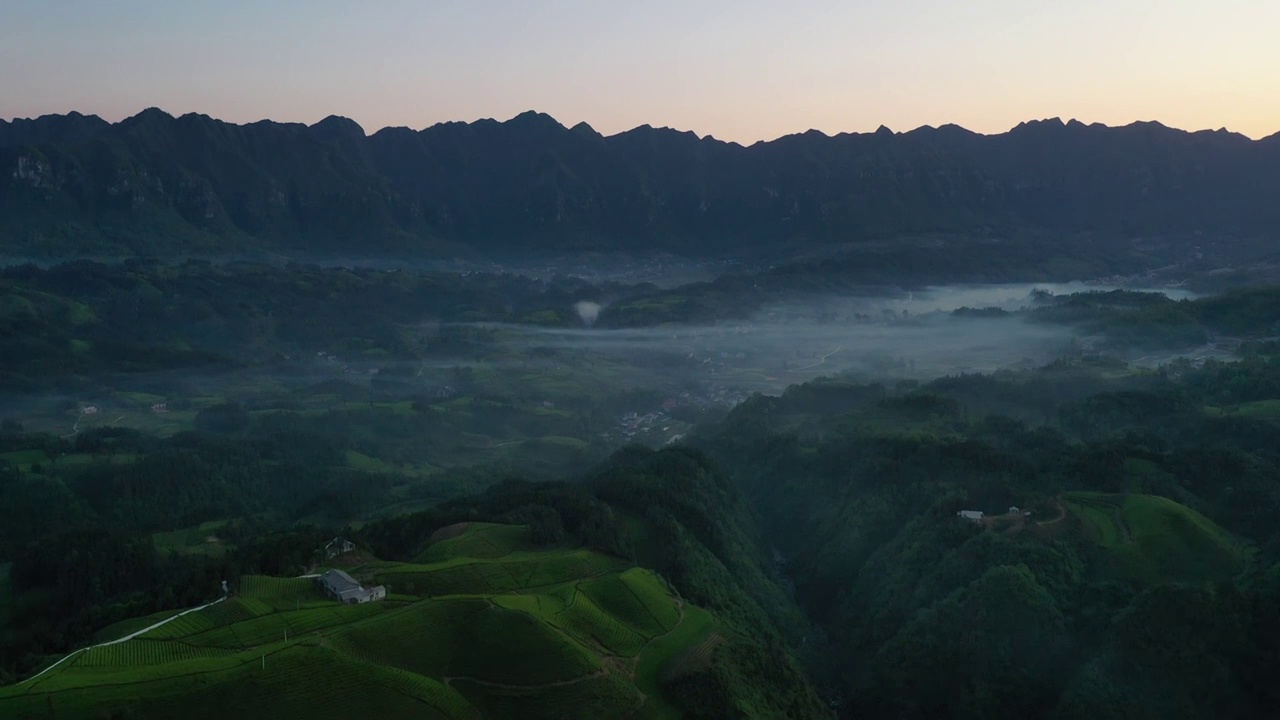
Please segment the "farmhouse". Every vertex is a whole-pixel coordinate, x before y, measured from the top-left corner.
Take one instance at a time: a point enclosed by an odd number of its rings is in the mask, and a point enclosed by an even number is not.
[[[957,512],[957,516],[976,522],[982,522],[984,514],[983,511],[967,510],[962,510]]]
[[[335,537],[323,547],[327,559],[334,559],[339,555],[354,551],[355,547],[354,543],[340,537]]]
[[[329,596],[345,604],[356,604],[382,600],[386,595],[386,586],[378,586],[371,588],[366,588],[344,571],[336,569],[332,569],[319,576],[319,582]]]

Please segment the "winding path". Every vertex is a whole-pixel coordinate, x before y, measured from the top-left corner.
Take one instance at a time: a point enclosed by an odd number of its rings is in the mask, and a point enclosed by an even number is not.
[[[468,676],[444,676],[442,682],[451,687],[453,682],[458,680],[511,691],[522,691],[547,688],[568,686],[604,676],[609,672],[606,667],[584,675],[564,680],[528,685],[518,685],[501,683]]]
[[[1054,503],[1058,510],[1058,516],[1051,520],[1041,521],[1035,523],[1039,526],[1045,526],[1057,523],[1065,519],[1067,512],[1065,507],[1059,498],[1054,498]]]
[[[789,369],[787,372],[795,373],[811,369],[825,364],[826,360],[833,355],[842,351],[844,348],[841,346],[824,355],[816,362],[802,367]]]
[[[82,412],[77,418],[73,426],[71,433],[65,434],[60,436],[61,439],[66,439],[74,437],[78,435],[80,431],[78,426],[84,415]]]
[[[65,656],[53,664],[38,673],[18,682],[17,685],[33,681],[71,658],[81,653],[95,648],[113,645],[127,641],[153,630],[187,614],[199,611],[223,601],[226,598],[220,598],[208,604],[185,610],[135,632],[124,637],[75,650]]]

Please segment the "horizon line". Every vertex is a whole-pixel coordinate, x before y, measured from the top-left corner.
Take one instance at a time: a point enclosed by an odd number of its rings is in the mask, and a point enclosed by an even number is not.
[[[386,131],[403,130],[418,133],[438,127],[452,124],[472,125],[484,123],[507,124],[525,117],[545,117],[567,131],[582,127],[604,138],[616,137],[643,129],[660,130],[693,135],[699,139],[746,147],[774,142],[782,139],[816,133],[827,138],[851,135],[872,135],[888,133],[895,136],[906,135],[921,131],[954,128],[976,136],[989,137],[1005,135],[1024,127],[1045,124],[1067,127],[1122,129],[1137,126],[1151,126],[1186,134],[1224,134],[1242,137],[1251,142],[1259,142],[1280,136],[1280,130],[1257,138],[1226,128],[1190,130],[1168,125],[1158,120],[1135,120],[1122,125],[1110,125],[1100,122],[1087,123],[1073,117],[1065,121],[1058,116],[1025,120],[1006,130],[998,132],[978,132],[950,122],[937,125],[924,124],[905,131],[894,131],[882,124],[877,129],[870,131],[845,130],[834,134],[815,128],[783,134],[771,139],[760,139],[747,143],[717,138],[712,133],[700,134],[695,131],[643,123],[605,136],[584,120],[570,126],[546,112],[531,109],[520,112],[505,120],[498,120],[493,117],[480,117],[473,120],[442,120],[418,129],[405,125],[386,125],[371,133],[355,120],[345,115],[330,114],[314,122],[277,120],[268,118],[244,122],[231,121],[194,111],[175,114],[158,106],[150,106],[115,121],[109,120],[98,114],[72,110],[61,113],[47,113],[34,117],[0,117],[0,123],[34,122],[44,118],[77,116],[98,119],[113,127],[151,112],[158,112],[172,119],[194,116],[234,126],[244,127],[264,123],[283,125],[299,125],[310,129],[328,121],[335,120],[350,123],[360,130],[363,137],[369,138]]]

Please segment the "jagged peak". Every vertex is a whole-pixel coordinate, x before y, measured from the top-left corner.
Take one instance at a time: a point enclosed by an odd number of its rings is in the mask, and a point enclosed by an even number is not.
[[[886,126],[882,124],[877,129],[874,133],[875,136],[884,137],[893,137],[895,134],[891,129]]]
[[[350,136],[364,138],[366,134],[363,128],[352,119],[342,116],[331,114],[310,127],[314,130],[331,137]]]
[[[729,140],[721,140],[710,134],[703,136],[702,141],[706,143],[742,148],[746,147],[737,141]]]
[[[387,126],[375,132],[371,137],[405,137],[418,134],[412,128],[405,126]]]
[[[702,139],[695,132],[687,130],[683,131],[666,126],[656,127],[649,124],[643,124],[634,128],[619,133],[610,137],[623,139],[635,137],[658,138],[656,137],[677,138],[697,143],[702,140],[714,142],[719,142],[709,135]]]
[[[152,106],[145,109],[134,115],[123,120],[122,124],[134,122],[147,121],[157,119],[171,120],[175,119],[173,115],[157,107]]]
[[[1065,124],[1060,117],[1054,117],[1050,118],[1025,121],[1021,122],[1010,131],[1015,132],[1040,129],[1060,129],[1065,127]]]
[[[571,129],[572,132],[594,138],[601,138],[604,136],[585,121],[581,121],[573,126]]]
[[[1204,129],[1190,133],[1192,136],[1202,138],[1211,138],[1216,141],[1227,141],[1241,143],[1250,143],[1254,142],[1251,138],[1241,133],[1234,132],[1224,127],[1216,129]]]
[[[422,129],[419,133],[426,133],[437,130],[445,130],[463,128],[468,128],[474,125],[478,125],[485,122],[492,124],[496,121],[490,119],[485,120],[477,120],[473,123],[462,121],[450,120],[437,122]]]
[[[14,125],[32,123],[58,123],[74,121],[79,122],[87,122],[110,126],[108,122],[96,114],[84,114],[74,110],[66,113],[45,113],[34,118],[24,117],[14,117],[7,120],[0,117],[0,123],[7,125]]]
[[[954,138],[975,136],[978,134],[959,125],[952,123],[947,123],[936,127],[926,124],[909,131],[901,134],[905,137],[922,137],[929,138],[933,137]]]
[[[938,131],[950,134],[970,136],[978,135],[979,134],[960,125],[953,123],[947,123],[939,126]]]
[[[816,129],[810,129],[803,132],[784,135],[773,141],[758,141],[752,145],[765,144],[769,142],[814,142],[822,140],[830,139],[830,137],[821,131]]]
[[[210,124],[225,124],[206,114],[193,112],[189,112],[177,117],[177,121],[181,123],[198,123],[207,125]]]
[[[519,114],[502,124],[512,126],[529,127],[566,129],[561,124],[550,115],[532,110],[528,110]]]

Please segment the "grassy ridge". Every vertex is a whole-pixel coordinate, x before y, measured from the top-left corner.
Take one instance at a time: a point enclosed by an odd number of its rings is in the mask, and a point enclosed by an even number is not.
[[[99,717],[123,707],[138,718],[197,717],[338,717],[354,714],[470,720],[481,717],[586,718],[618,717],[642,711],[646,717],[678,717],[675,706],[661,696],[663,674],[707,639],[716,624],[711,615],[674,598],[663,579],[648,570],[622,568],[613,558],[582,550],[528,551],[525,527],[481,525],[434,545],[439,562],[404,564],[378,562],[354,571],[358,576],[384,578],[391,584],[418,583],[416,596],[362,605],[342,605],[322,597],[311,578],[242,577],[237,597],[175,619],[138,638],[82,652],[33,681],[0,689],[0,717]],[[164,617],[154,616],[112,626],[109,635],[121,637]],[[428,592],[448,586],[454,593]],[[469,551],[497,557],[469,557]]]
[[[637,568],[615,575],[583,583],[580,590],[604,611],[619,618],[628,618],[637,632],[651,637],[673,629],[680,619],[678,609],[669,602],[669,593],[655,574]]]
[[[371,577],[374,582],[388,586],[389,591],[425,596],[464,594],[503,593],[548,586],[600,575],[620,569],[618,560],[585,550],[569,550],[554,552],[537,552],[519,551],[494,559],[456,557],[440,563],[428,564],[394,564],[374,568]]]
[[[1063,495],[1064,505],[1078,522],[1081,535],[1102,550],[1102,574],[1119,579],[1128,579],[1154,584],[1170,580],[1188,582],[1229,579],[1243,570],[1251,552],[1244,543],[1199,513],[1167,498],[1152,495],[1075,492]]]
[[[441,562],[460,557],[491,559],[503,557],[517,551],[531,549],[532,545],[529,538],[529,529],[525,526],[520,526],[473,522],[467,524],[460,535],[443,539],[431,544],[415,561],[419,563]]]

